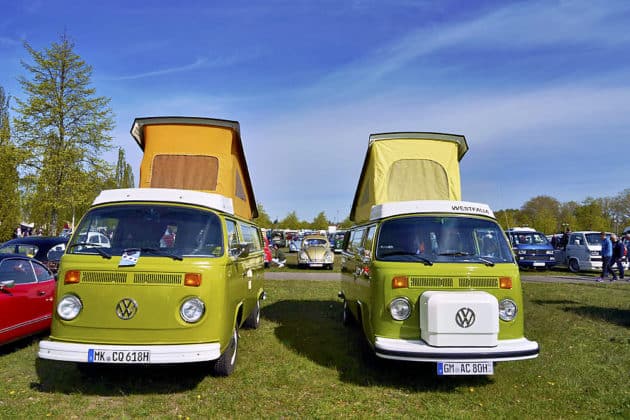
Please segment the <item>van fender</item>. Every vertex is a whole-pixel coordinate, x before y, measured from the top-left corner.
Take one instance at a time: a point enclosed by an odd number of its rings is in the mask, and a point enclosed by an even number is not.
[[[579,260],[577,257],[569,257],[567,264],[568,267],[570,272],[576,273],[580,271],[580,267]]]

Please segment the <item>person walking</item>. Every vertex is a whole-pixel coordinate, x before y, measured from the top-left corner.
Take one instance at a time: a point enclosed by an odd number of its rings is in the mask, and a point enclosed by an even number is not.
[[[623,280],[624,278],[624,273],[623,258],[625,254],[625,246],[623,242],[619,240],[616,234],[611,234],[610,239],[611,237],[612,246],[613,250],[611,264],[611,272],[613,276],[612,282],[617,280],[617,275],[612,269],[616,263],[619,274],[619,278]]]
[[[601,238],[601,246],[602,268],[602,272],[600,277],[595,281],[601,282],[608,278],[608,273],[609,275],[611,261],[613,253],[612,247],[612,243],[610,239],[605,232],[601,232],[600,236]]]

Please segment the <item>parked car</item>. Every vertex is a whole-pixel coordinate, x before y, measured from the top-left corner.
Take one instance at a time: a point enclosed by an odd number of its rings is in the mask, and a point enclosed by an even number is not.
[[[317,235],[308,235],[304,237],[301,248],[298,254],[297,263],[298,261],[298,267],[324,267],[329,269],[333,269],[334,258],[334,254],[330,247],[330,243],[325,235],[315,234]]]
[[[58,267],[61,256],[65,250],[66,244],[69,238],[67,237],[54,237],[31,236],[12,239],[0,245],[0,253],[18,254],[33,258],[40,261],[48,267],[53,273],[57,272]]]
[[[335,253],[339,253],[342,251],[345,234],[347,232],[343,231],[339,231],[339,230],[332,234],[331,235],[329,241],[330,241],[331,247]]]
[[[515,255],[518,265],[522,268],[549,269],[557,264],[554,254],[554,248],[546,236],[532,228],[520,227],[509,229],[505,232],[509,240]]]
[[[0,254],[0,306],[2,310],[0,318],[0,345],[8,343],[31,335],[46,331],[50,328],[51,323],[55,282],[54,274],[44,265],[37,260],[18,254]]]
[[[289,251],[290,253],[297,252],[300,250],[303,239],[302,237],[298,236],[293,236],[293,237],[289,243]]]
[[[111,246],[109,238],[105,235],[99,232],[89,231],[88,233],[80,233],[78,243],[87,243],[91,244],[98,245],[105,248],[110,248]]]

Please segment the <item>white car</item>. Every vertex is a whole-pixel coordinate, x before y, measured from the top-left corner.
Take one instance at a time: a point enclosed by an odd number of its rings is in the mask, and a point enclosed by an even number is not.
[[[105,235],[99,232],[91,231],[89,232],[80,234],[79,237],[78,243],[88,243],[92,244],[99,245],[104,248],[110,248],[111,246],[109,238]]]

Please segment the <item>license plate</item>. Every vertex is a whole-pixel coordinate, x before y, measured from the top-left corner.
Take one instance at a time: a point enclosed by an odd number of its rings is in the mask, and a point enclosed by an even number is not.
[[[112,350],[90,349],[88,351],[88,363],[122,363],[126,364],[141,363],[150,363],[150,351],[146,350]]]
[[[545,266],[545,263],[541,262],[535,262],[534,261],[533,266]]]
[[[438,375],[493,375],[493,361],[450,361],[448,362],[437,362],[437,371]]]
[[[313,263],[309,265],[311,266],[309,267],[322,267],[323,265],[324,264],[317,263]]]

